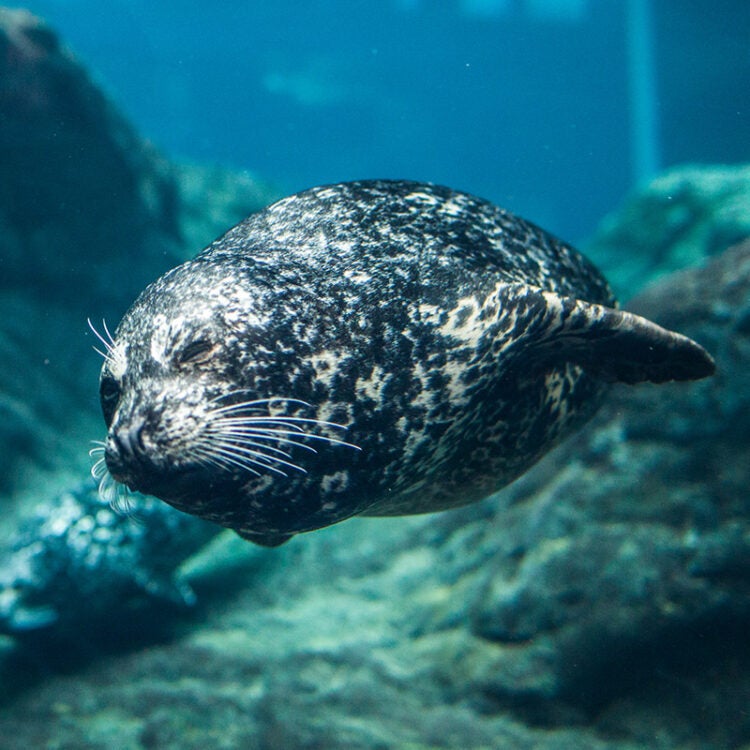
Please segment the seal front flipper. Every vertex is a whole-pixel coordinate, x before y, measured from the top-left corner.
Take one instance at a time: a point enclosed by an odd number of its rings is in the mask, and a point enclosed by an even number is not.
[[[516,317],[525,319],[526,333],[532,340],[530,351],[535,362],[571,362],[579,365],[591,375],[602,380],[628,383],[697,380],[713,374],[716,368],[712,357],[698,344],[687,337],[664,328],[632,313],[524,285],[510,285],[500,292],[500,305],[517,309]]]
[[[257,545],[271,548],[280,546],[290,540],[295,534],[260,534],[238,529],[233,529],[240,537]]]
[[[191,586],[177,576],[153,573],[147,570],[137,570],[134,576],[134,582],[143,593],[156,601],[179,607],[190,607],[196,604],[197,598]]]

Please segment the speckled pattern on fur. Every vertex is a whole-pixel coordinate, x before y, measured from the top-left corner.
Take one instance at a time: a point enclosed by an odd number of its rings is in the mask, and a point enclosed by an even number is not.
[[[109,431],[105,458],[115,479],[229,528],[259,543],[276,544],[295,533],[322,527],[356,514],[385,515],[434,511],[476,501],[515,479],[561,438],[585,422],[599,405],[608,381],[687,379],[709,375],[713,363],[698,344],[616,309],[613,294],[598,270],[577,251],[529,223],[478,198],[442,187],[405,181],[365,181],[315,188],[285,199],[238,224],[191,261],[172,269],[142,293],[119,325],[102,372],[103,404]],[[317,434],[349,441],[361,449],[315,443],[318,453],[290,451],[307,473],[292,471],[285,477],[211,465],[192,450],[210,431],[216,403],[269,398],[298,399],[310,407],[286,401],[284,414],[346,425],[347,433],[321,424]]]

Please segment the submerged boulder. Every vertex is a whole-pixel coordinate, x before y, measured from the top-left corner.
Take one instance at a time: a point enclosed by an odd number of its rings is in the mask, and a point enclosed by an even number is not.
[[[0,16],[0,259],[0,445],[5,532],[15,527],[14,498],[53,499],[19,531],[3,569],[0,603],[14,637],[0,637],[0,733],[21,747],[154,748],[255,747],[390,748],[674,748],[737,747],[750,744],[750,647],[750,498],[750,241],[719,254],[730,241],[749,236],[747,168],[680,169],[660,178],[606,225],[591,251],[626,291],[657,275],[666,276],[627,307],[699,340],[717,359],[717,375],[700,383],[616,389],[594,421],[504,492],[475,506],[433,516],[398,519],[354,519],[268,551],[222,533],[178,569],[180,562],[214,535],[157,504],[146,507],[160,519],[152,537],[129,518],[113,518],[81,480],[87,470],[86,441],[101,429],[95,390],[97,363],[86,334],[85,316],[116,318],[143,284],[272,197],[257,181],[222,170],[172,166],[136,135],[44,24],[23,11],[1,11]],[[18,630],[47,618],[63,621],[65,640],[18,637]],[[148,605],[148,598],[190,600],[189,581],[199,604],[185,613]],[[93,638],[91,619],[107,627],[114,616],[123,637],[114,645]],[[59,588],[43,558],[48,553],[70,573]],[[705,266],[667,276],[676,266],[704,262]],[[18,580],[28,584],[29,600],[19,600]],[[55,492],[40,491],[43,475]],[[143,547],[152,563],[143,574]]]
[[[199,747],[220,737],[227,746],[359,748],[401,747],[628,748],[651,746],[692,748],[737,746],[750,741],[750,723],[739,720],[750,692],[750,654],[745,635],[750,619],[750,526],[747,519],[750,343],[747,320],[750,303],[750,241],[702,267],[668,277],[633,301],[631,308],[701,340],[716,355],[718,375],[704,382],[656,387],[617,387],[596,420],[504,492],[476,506],[431,516],[402,519],[357,519],[299,538],[283,548],[267,551],[222,534],[182,570],[202,602],[192,619],[173,631],[171,642],[90,664],[85,673],[62,675],[30,688],[0,720],[0,731],[45,742],[50,738],[105,748],[109,732],[117,732],[122,747]]]
[[[164,251],[175,258],[179,239],[177,187],[168,163],[140,138],[44,22],[24,10],[0,9],[0,164],[0,219],[3,225],[3,289],[22,287],[75,304],[84,288],[90,300],[118,294],[112,279],[134,292],[142,279],[132,267],[162,265]]]
[[[584,249],[611,281],[618,295],[623,298],[632,297],[648,282],[666,274],[698,264],[750,236],[750,166],[685,165],[672,168],[635,193],[619,208],[603,220],[597,232]]]
[[[60,471],[75,482],[88,465],[88,440],[101,436],[96,391],[99,361],[91,349],[93,341],[85,319],[116,321],[145,284],[210,241],[236,221],[277,197],[266,185],[250,175],[214,168],[173,165],[141,138],[47,24],[27,11],[0,8],[0,453],[3,457],[0,492],[7,497],[23,491],[33,499],[41,490],[58,491]]]
[[[740,622],[750,615],[748,498],[750,423],[750,338],[747,319],[750,308],[750,244],[746,242],[699,269],[677,273],[652,286],[627,307],[700,340],[717,358],[717,376],[702,383],[665,388],[616,389],[594,422],[537,469],[533,476],[516,484],[503,500],[509,507],[493,516],[503,525],[505,542],[483,541],[496,547],[489,572],[472,607],[472,632],[498,645],[498,667],[486,685],[499,701],[523,691],[539,698],[563,697],[573,703],[602,705],[621,689],[621,680],[599,681],[603,669],[635,669],[638,653],[667,651],[697,627],[721,630],[725,622]],[[505,652],[515,666],[513,675],[501,668]]]

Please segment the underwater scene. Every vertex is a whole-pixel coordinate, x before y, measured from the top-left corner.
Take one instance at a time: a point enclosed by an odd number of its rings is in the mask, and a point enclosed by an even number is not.
[[[750,750],[750,4],[742,0],[330,0],[257,2],[31,0],[0,15],[0,750],[301,749]]]

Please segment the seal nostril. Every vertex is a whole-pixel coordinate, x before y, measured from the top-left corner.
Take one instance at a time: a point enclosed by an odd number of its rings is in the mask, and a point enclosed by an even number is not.
[[[145,423],[142,419],[138,421],[114,432],[112,438],[121,457],[128,459],[135,458],[138,453],[142,453],[144,449],[143,438],[143,432]]]

